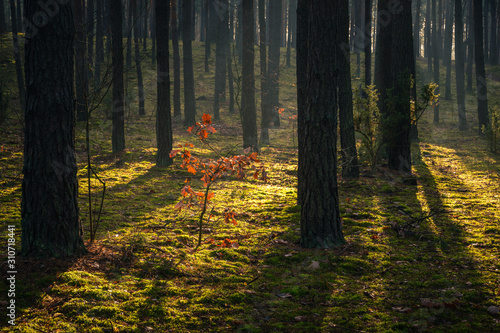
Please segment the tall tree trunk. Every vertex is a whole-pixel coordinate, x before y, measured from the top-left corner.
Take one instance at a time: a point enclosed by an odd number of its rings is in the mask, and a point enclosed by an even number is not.
[[[156,64],[156,28],[155,9],[154,11],[155,5],[155,1],[157,0],[151,0],[151,9],[152,7],[151,14],[150,22],[151,38],[151,44],[152,42],[151,51],[151,62],[153,66]],[[173,35],[172,38],[173,40]]]
[[[228,20],[229,20],[227,8],[228,0],[219,0],[217,11],[221,15],[222,15],[218,21],[218,34],[216,42],[216,59],[215,78],[214,101],[214,120],[220,120],[220,100],[222,99],[225,92],[225,85],[227,70],[228,36]]]
[[[170,0],[171,8],[171,31],[172,39],[173,55],[174,87],[173,96],[174,118],[182,118],[181,109],[181,100],[180,93],[181,89],[180,70],[180,55],[178,33],[177,10],[177,6],[178,0]]]
[[[280,127],[279,108],[279,84],[280,62],[281,31],[282,5],[282,0],[270,1],[269,8],[269,21],[271,33],[270,36],[269,55],[268,62],[268,87],[272,121],[275,127]]]
[[[426,45],[425,46],[425,56],[427,59],[427,69],[429,77],[432,72],[432,54],[433,56],[432,47],[431,26],[431,4],[434,0],[427,0],[426,9],[425,30]]]
[[[133,12],[132,0],[126,1],[128,6],[127,31],[125,32],[127,37],[126,51],[126,55],[125,68],[128,74],[132,66],[132,43],[133,33],[137,25],[138,28],[139,22],[139,17],[133,17],[134,13]]]
[[[103,12],[103,0],[96,0],[96,48],[95,61],[94,84],[94,89],[97,90],[99,89],[101,82],[101,65],[104,60],[104,44],[103,37],[104,33],[103,16],[102,18]]]
[[[342,166],[342,176],[346,179],[359,177],[359,170],[356,145],[353,117],[353,106],[351,82],[350,59],[349,53],[343,54],[339,52],[335,52],[335,64],[339,71],[337,80],[338,90],[338,100],[340,131]],[[336,9],[340,12],[336,16],[337,25],[335,29],[336,34],[335,39],[339,44],[338,49],[342,49],[342,45],[348,45],[349,41],[349,37],[348,24],[349,20],[348,11],[348,1],[340,1]],[[358,24],[356,34],[362,33],[362,24]],[[356,42],[355,47],[359,56],[359,47]],[[362,22],[360,17],[358,23]]]
[[[453,7],[454,2],[450,0],[448,3],[446,13],[446,22],[445,33],[444,46],[443,65],[446,66],[446,79],[445,100],[451,100],[451,69],[452,65],[451,60],[452,50],[453,28],[453,20],[454,14],[453,16],[454,5]]]
[[[421,52],[420,47],[421,47],[420,40],[420,24],[421,14],[420,16],[421,10],[421,0],[417,0],[416,3],[416,9],[414,25],[414,31],[413,35],[414,41],[414,46],[416,58],[421,56]]]
[[[21,253],[26,256],[35,257],[60,257],[71,256],[83,253],[85,249],[81,235],[81,227],[79,219],[78,199],[77,166],[75,156],[75,118],[73,81],[74,75],[74,28],[72,4],[59,4],[59,13],[51,18],[39,33],[34,34],[26,39],[25,68],[27,86],[25,120],[24,156],[21,212],[22,222]],[[32,17],[40,10],[35,1],[27,1],[25,11],[27,17]]]
[[[483,9],[483,42],[484,48],[483,48],[485,64],[489,62],[489,53],[488,55],[489,49],[489,33],[488,35],[489,29],[488,13],[489,11],[489,0],[484,0]]]
[[[5,33],[7,31],[6,18],[4,2],[3,0],[0,5],[0,35]]]
[[[254,54],[254,12],[253,0],[242,0],[242,5],[243,19],[242,23],[243,31],[243,36],[242,81],[242,85],[241,108],[240,107],[243,135],[243,148],[249,148],[254,151],[259,151],[257,131],[257,119],[255,101],[255,89],[254,66],[255,57]]]
[[[121,0],[109,0],[112,41],[112,81],[113,85],[112,92],[113,99],[112,114],[112,150],[114,154],[125,149],[124,120],[124,87],[123,74],[124,70],[123,57],[123,44],[122,21],[122,9]]]
[[[139,108],[139,115],[141,116],[145,115],[145,102],[142,69],[140,53],[139,36],[138,28],[137,24],[134,24],[133,32],[134,34],[134,44],[135,60],[137,79],[138,90]],[[139,14],[137,6],[137,0],[131,0],[132,9],[133,13],[134,21],[137,21]]]
[[[433,47],[434,67],[434,81],[437,85],[436,94],[438,94],[440,89],[439,87],[440,81],[440,39],[439,22],[437,10],[436,5],[436,1],[432,1],[432,22],[433,20],[432,27],[433,25],[432,34]],[[439,103],[434,108],[434,124],[439,123]]]
[[[299,173],[301,169],[302,171],[304,159],[301,157],[303,153],[307,153],[302,144],[306,139],[305,123],[307,104],[307,83],[308,49],[309,27],[309,12],[310,0],[298,0],[297,7],[297,33],[296,58],[297,102],[298,115],[297,122],[298,147],[299,151],[299,163],[298,165]],[[297,203],[302,206],[306,190],[307,181],[306,183],[304,177],[300,176],[298,178],[297,195]]]
[[[365,86],[371,85],[371,65],[372,51],[371,53],[372,44],[371,40],[372,36],[371,29],[372,31],[372,0],[365,0],[365,33],[364,37],[365,67]]]
[[[183,54],[184,76],[184,107],[185,115],[184,126],[190,126],[196,123],[196,105],[194,81],[193,64],[192,39],[192,20],[193,0],[183,0],[182,4],[183,26]]]
[[[269,106],[268,94],[267,77],[267,56],[266,37],[265,0],[259,0],[259,10],[260,42],[259,48],[260,52],[260,57],[261,101],[261,129],[260,142],[261,146],[263,145],[267,145],[270,143],[269,138],[269,128],[271,120],[271,110]]]
[[[12,32],[14,55],[14,59],[16,67],[16,73],[18,90],[21,108],[21,110],[24,114],[25,110],[26,100],[26,95],[25,84],[23,75],[21,57],[19,41],[18,32],[18,25],[16,13],[16,8],[14,0],[9,0],[10,5],[11,17]]]
[[[498,16],[497,9],[497,4],[496,0],[488,0],[490,3],[490,19],[491,23],[490,34],[490,64],[493,65],[497,65],[498,63],[498,55],[497,32],[497,14]]]
[[[289,0],[289,14],[288,35],[287,50],[286,59],[287,67],[291,67],[291,48],[294,47],[294,41],[296,38],[295,36],[296,32],[297,10],[297,0]]]
[[[299,123],[301,135],[299,142],[299,165],[298,174],[299,182],[303,188],[299,198],[301,205],[301,247],[306,248],[328,248],[346,243],[341,228],[337,181],[337,116],[339,97],[338,86],[340,79],[337,60],[345,56],[345,51],[342,46],[342,42],[340,22],[348,23],[348,0],[335,1],[327,0],[299,0],[299,6],[302,1],[308,3],[309,27],[307,45],[307,51],[296,51],[301,52],[308,52],[306,62],[306,90],[305,99],[299,105]],[[297,47],[301,48],[305,44],[299,40]],[[298,23],[305,23],[300,18]],[[340,19],[345,15],[347,19]],[[297,65],[303,65],[302,61]],[[302,68],[299,72],[304,73]]]
[[[76,30],[75,47],[76,77],[75,75],[76,95],[77,121],[85,121],[87,117],[88,86],[88,60],[86,57],[86,33],[84,17],[84,9],[83,0],[74,0],[74,21]]]
[[[398,13],[392,13],[392,19],[386,24],[378,24],[378,30],[376,56],[375,81],[380,93],[379,107],[381,112],[382,118],[383,141],[386,145],[389,168],[403,172],[411,172],[410,136],[411,126],[411,109],[410,105],[411,93],[411,82],[410,78],[414,61],[411,18],[411,0],[401,1],[402,10]],[[378,0],[378,13],[389,10],[392,0]]]
[[[25,32],[24,29],[24,24],[22,24],[23,20],[22,21],[23,17],[22,14],[24,12],[22,7],[23,1],[21,0],[17,0],[16,8],[17,12],[16,14],[18,25],[18,31],[21,32]]]
[[[465,104],[464,59],[464,54],[465,52],[463,42],[463,21],[462,0],[455,0],[455,62],[456,82],[458,117],[459,129],[463,131],[467,129],[467,125]]]
[[[483,19],[482,8],[482,0],[473,0],[474,6],[474,26],[475,54],[476,76],[477,97],[478,109],[479,133],[483,135],[483,127],[488,128],[489,126],[488,105],[487,92],[487,88],[485,70],[483,35],[484,35],[482,17]]]
[[[205,72],[208,73],[209,71],[209,62],[211,50],[211,46],[210,45],[211,43],[209,29],[210,27],[209,22],[209,15],[210,11],[209,9],[211,5],[211,0],[203,0],[202,4],[204,8],[204,26],[203,26],[205,38],[205,60],[204,64]]]
[[[173,161],[170,155],[172,149],[173,139],[171,120],[170,89],[169,60],[169,26],[168,22],[170,13],[169,10],[169,2],[165,1],[155,1],[155,15],[156,19],[157,55],[157,108],[156,129],[158,152],[156,162],[158,166],[165,167],[171,165]]]
[[[88,43],[87,45],[88,49],[87,53],[88,59],[87,75],[89,82],[93,79],[93,72],[94,66],[93,62],[94,52],[94,27],[95,21],[94,17],[95,13],[95,8],[94,4],[95,0],[87,0],[87,35]]]
[[[467,81],[466,90],[469,94],[473,92],[473,85],[472,87],[473,79],[473,69],[474,55],[475,57],[474,50],[474,30],[473,11],[472,0],[466,0],[467,6],[468,7],[467,14],[467,25],[468,29],[467,48],[467,69],[466,67],[467,75]]]

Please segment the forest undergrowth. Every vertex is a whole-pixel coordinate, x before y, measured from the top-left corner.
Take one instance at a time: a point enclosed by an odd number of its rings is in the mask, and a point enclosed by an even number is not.
[[[412,177],[388,170],[382,164],[373,170],[366,164],[359,179],[339,181],[340,206],[347,245],[329,250],[302,250],[299,245],[299,208],[296,203],[297,151],[293,117],[296,113],[294,68],[283,67],[280,90],[283,108],[281,128],[271,129],[271,145],[262,148],[259,157],[266,167],[269,182],[225,178],[213,186],[215,205],[209,222],[204,225],[202,246],[194,253],[198,235],[197,212],[175,210],[189,173],[177,165],[164,169],[155,167],[154,86],[147,88],[147,115],[139,119],[133,98],[126,122],[126,150],[118,154],[111,154],[110,122],[98,112],[92,120],[91,145],[93,167],[107,185],[101,222],[95,243],[87,244],[88,254],[71,260],[16,258],[18,270],[16,290],[17,318],[15,327],[2,326],[4,332],[422,332],[491,332],[500,330],[500,210],[500,157],[489,152],[485,139],[478,136],[474,96],[466,96],[471,130],[458,132],[455,101],[440,101],[442,123],[432,125],[430,110],[419,123],[420,142],[413,145]],[[22,124],[12,115],[0,128],[0,224],[2,244],[7,245],[7,225],[16,225],[16,247],[20,248],[20,213],[23,151]],[[213,124],[217,132],[210,137],[211,143],[223,151],[241,153],[241,132],[238,114],[228,114],[225,101],[221,121]],[[213,73],[203,73],[203,45],[195,43],[198,115],[209,113],[212,103]],[[84,125],[77,124],[77,159],[79,164],[80,212],[86,239],[89,239],[87,185],[85,164]],[[174,121],[174,140],[181,145],[195,141],[179,121]],[[235,210],[236,224],[226,223],[223,217],[226,209]],[[198,156],[211,156],[211,152],[199,145],[190,151]],[[97,182],[92,184],[94,201],[98,202],[102,190]],[[153,83],[154,68],[145,65],[145,74]],[[500,89],[499,82],[488,81],[491,93]],[[202,182],[193,177],[190,185],[202,188]],[[7,271],[5,256],[2,250],[2,274]],[[135,95],[129,82],[130,96]],[[1,306],[7,305],[2,295]]]

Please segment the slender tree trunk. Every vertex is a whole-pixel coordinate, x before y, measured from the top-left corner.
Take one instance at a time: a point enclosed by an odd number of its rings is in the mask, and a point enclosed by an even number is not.
[[[440,37],[438,25],[439,25],[438,15],[437,14],[436,1],[432,1],[432,18],[433,24],[432,22],[433,27],[432,32],[433,43],[434,71],[434,82],[438,85],[435,92],[439,95],[440,73]],[[434,124],[439,123],[439,103],[434,108]]]
[[[4,1],[2,1],[0,5],[0,35],[3,34],[7,31],[6,18],[4,3]]]
[[[467,129],[467,125],[465,104],[464,59],[463,32],[463,23],[462,0],[455,0],[455,64],[456,80],[457,102],[459,122],[459,129],[463,131]]]
[[[81,235],[81,225],[79,220],[78,197],[77,166],[75,158],[75,112],[73,80],[74,76],[74,23],[71,3],[59,4],[58,15],[53,16],[43,28],[43,33],[37,33],[27,38],[25,55],[27,91],[26,98],[23,178],[21,212],[22,222],[21,253],[26,256],[35,257],[65,257],[84,253],[85,249]],[[40,10],[35,1],[27,1],[25,11],[27,17],[32,17]]]
[[[447,6],[446,15],[446,20],[445,35],[444,46],[443,65],[446,66],[446,83],[445,100],[452,100],[451,91],[451,69],[452,65],[451,60],[452,49],[453,29],[453,17],[454,17],[453,13],[454,5],[453,7],[454,1],[449,1]]]
[[[488,0],[490,3],[490,20],[491,24],[490,33],[490,64],[493,65],[497,65],[498,63],[498,55],[497,32],[497,1],[495,0]]]
[[[371,32],[372,28],[372,0],[365,0],[365,33],[364,37],[365,67],[365,86],[371,85],[371,65],[372,51],[371,53],[372,44],[371,40],[372,36]]]
[[[184,76],[184,107],[185,115],[184,126],[190,126],[196,123],[196,105],[194,81],[193,64],[192,39],[192,20],[193,0],[183,0],[182,4],[183,24],[183,54]]]
[[[255,100],[255,89],[254,66],[255,57],[254,54],[254,11],[253,0],[242,0],[242,5],[243,19],[242,23],[243,27],[243,36],[242,80],[241,117],[243,132],[243,148],[249,148],[254,151],[259,151],[257,131],[257,122]]]
[[[297,122],[298,147],[299,151],[299,162],[298,167],[300,173],[303,168],[304,159],[301,157],[305,153],[303,144],[306,139],[306,124],[305,120],[307,116],[306,112],[307,106],[307,81],[308,51],[309,25],[309,12],[310,0],[298,0],[297,7],[297,35],[296,58],[297,102],[298,115]],[[298,178],[297,195],[297,203],[302,206],[304,197],[306,192],[306,184],[305,177],[299,176]]]
[[[342,176],[346,179],[355,178],[359,177],[359,170],[356,145],[353,117],[353,106],[351,82],[350,59],[349,53],[343,54],[339,52],[335,52],[336,59],[334,60],[337,68],[339,69],[338,79],[338,100],[340,131],[342,166]],[[341,49],[343,45],[349,45],[349,37],[348,24],[349,20],[348,11],[348,1],[340,1],[336,9],[340,12],[336,15],[337,23],[335,40],[341,45],[336,48]],[[357,34],[362,32],[360,23],[356,29],[358,29]],[[356,42],[355,47],[359,56],[359,48]],[[360,17],[358,23],[362,21]]]
[[[425,50],[425,56],[427,59],[427,69],[429,77],[432,72],[432,57],[433,53],[432,48],[431,25],[431,4],[434,0],[427,0],[426,10],[425,29],[425,36],[427,43],[426,41]]]
[[[296,38],[295,36],[296,32],[297,10],[297,0],[289,0],[289,15],[288,34],[287,53],[286,55],[287,67],[291,67],[291,48],[294,47],[294,41]]]
[[[151,38],[152,47],[151,50],[151,62],[153,66],[156,64],[156,52],[157,54],[156,47],[156,26],[155,11],[154,9],[156,5],[155,2],[157,0],[151,0],[151,9],[152,7],[151,14],[150,22]],[[173,35],[172,38],[173,40]]]
[[[227,0],[219,0],[221,3],[216,5],[219,6],[217,11],[223,16],[218,21],[218,34],[216,42],[216,58],[214,100],[214,120],[220,120],[220,100],[223,99],[227,70],[228,36],[228,21]]]
[[[279,84],[280,62],[281,31],[281,26],[282,0],[277,0],[275,1],[271,1],[269,5],[269,21],[271,31],[270,38],[268,66],[268,87],[272,121],[275,127],[280,127],[279,106]]]
[[[420,16],[421,10],[421,0],[417,0],[416,3],[416,9],[414,27],[414,31],[413,35],[414,41],[415,57],[420,57],[421,56],[421,52],[420,47],[421,47],[420,40],[420,24],[421,14]]]
[[[87,45],[88,49],[87,53],[88,59],[88,65],[87,69],[88,73],[87,75],[89,82],[93,79],[93,75],[94,65],[93,61],[94,53],[94,27],[95,21],[94,17],[95,13],[95,3],[94,5],[95,0],[87,0],[87,33],[88,43]]]
[[[269,128],[271,120],[271,110],[269,106],[267,82],[267,58],[266,35],[265,3],[265,0],[259,0],[259,10],[260,42],[260,62],[261,96],[261,111],[262,115],[261,120],[261,129],[260,142],[261,146],[270,144],[269,137]]]
[[[17,83],[19,95],[21,110],[24,114],[25,111],[26,99],[26,94],[25,85],[22,68],[21,55],[19,42],[18,31],[18,24],[16,14],[16,8],[14,0],[9,0],[10,6],[11,16],[12,34],[14,54],[14,59],[16,67],[16,71]]]
[[[479,133],[483,135],[483,127],[488,128],[489,126],[488,105],[487,92],[487,88],[485,70],[483,35],[484,35],[482,17],[483,19],[482,8],[482,0],[473,0],[474,6],[474,27],[475,53],[476,75],[477,98],[478,108]]]
[[[76,31],[75,46],[76,78],[75,76],[76,94],[77,121],[85,121],[87,118],[88,83],[88,60],[86,57],[86,33],[84,17],[84,9],[83,0],[74,0],[74,19]]]
[[[473,93],[473,87],[472,85],[473,81],[473,74],[474,50],[474,38],[475,40],[474,31],[473,10],[472,1],[474,0],[466,0],[468,9],[467,12],[467,23],[469,34],[468,32],[467,45],[467,69],[466,67],[467,75],[467,82],[466,89],[467,93]]]
[[[110,10],[112,42],[112,71],[113,83],[112,94],[113,98],[112,117],[112,150],[114,154],[125,149],[124,120],[124,87],[123,74],[124,70],[123,57],[123,44],[122,21],[122,9],[121,0],[109,0]]]
[[[22,17],[23,10],[22,6],[23,2],[22,0],[17,0],[16,8],[17,10],[16,16],[17,16],[18,27],[18,31],[22,33],[23,31],[25,33],[23,23],[22,25],[23,19],[22,21],[23,15]]]
[[[131,3],[134,0],[128,0],[127,3],[128,11],[127,26],[126,37],[127,35],[126,54],[126,62],[125,68],[128,74],[132,66],[132,42],[133,34],[132,34],[136,29],[136,25],[138,28],[139,22],[139,18],[134,18],[133,15],[133,7]]]
[[[209,62],[211,50],[210,43],[211,43],[209,29],[210,25],[209,24],[209,13],[210,13],[209,9],[211,4],[211,0],[203,0],[204,12],[204,22],[205,24],[203,28],[204,28],[205,41],[205,61],[204,63],[205,67],[205,72],[208,73],[209,71]]]
[[[138,88],[139,110],[139,115],[141,116],[145,115],[145,103],[144,90],[142,70],[140,51],[139,38],[138,25],[134,24],[133,28],[134,38],[134,44],[135,60],[137,79]],[[137,0],[130,0],[132,1],[131,5],[134,19],[137,22],[139,14],[137,6]]]
[[[171,6],[171,33],[172,37],[173,57],[174,85],[173,98],[174,114],[174,118],[182,118],[181,109],[181,100],[180,93],[181,89],[180,70],[180,55],[178,33],[177,10],[177,6],[178,0],[170,0]]]
[[[94,84],[94,89],[97,90],[99,89],[101,82],[101,65],[104,60],[104,47],[103,34],[104,30],[102,14],[103,4],[102,0],[96,0],[96,48],[95,61]]]
[[[308,0],[309,28],[307,42],[307,51],[296,51],[301,52],[308,52],[306,62],[306,90],[305,99],[299,105],[299,124],[301,133],[299,143],[299,165],[298,176],[302,189],[299,200],[301,204],[301,247],[306,248],[329,248],[346,243],[341,228],[337,181],[337,115],[339,99],[338,83],[341,79],[338,69],[339,65],[336,61],[345,56],[345,49],[349,50],[349,44],[342,46],[342,42],[340,22],[348,23],[348,0],[335,1],[327,0]],[[304,44],[299,41],[297,47],[301,48]],[[305,31],[300,26],[298,30]],[[302,73],[305,69],[297,70]],[[347,18],[341,20],[342,15]],[[300,24],[305,22],[299,19]],[[297,65],[303,65],[302,61]]]
[[[170,13],[169,10],[169,2],[165,1],[156,1],[155,7],[157,47],[157,107],[156,130],[157,142],[158,150],[156,162],[158,166],[165,167],[171,165],[173,161],[170,155],[172,149],[173,139],[171,119],[170,90],[169,59],[169,26],[168,22]]]

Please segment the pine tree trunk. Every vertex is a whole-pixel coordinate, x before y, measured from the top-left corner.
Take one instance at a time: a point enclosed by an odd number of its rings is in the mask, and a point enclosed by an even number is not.
[[[489,128],[488,104],[487,93],[487,88],[485,70],[484,48],[483,41],[483,34],[484,36],[482,17],[483,19],[482,0],[473,0],[474,8],[474,26],[475,54],[476,76],[477,97],[478,111],[479,133],[483,135],[483,128]]]
[[[99,89],[101,82],[101,65],[104,60],[104,43],[103,38],[104,32],[103,19],[102,15],[103,15],[103,0],[96,0],[96,48],[95,61],[94,84],[94,89],[97,90]]]
[[[173,57],[174,84],[173,99],[174,115],[173,115],[175,119],[182,117],[181,110],[181,103],[180,90],[181,84],[180,75],[180,55],[178,33],[177,10],[177,4],[178,0],[171,0],[171,33],[172,37]]]
[[[88,59],[87,75],[89,82],[93,79],[93,71],[94,67],[93,63],[94,51],[94,30],[95,18],[94,20],[95,11],[94,0],[87,0],[87,37],[88,41],[87,45],[88,49],[87,53]]]
[[[21,253],[26,256],[35,257],[61,257],[77,255],[85,252],[79,219],[78,199],[77,166],[75,158],[75,115],[73,79],[74,75],[74,23],[71,3],[65,5],[59,4],[59,13],[50,19],[40,32],[26,39],[25,68],[27,87],[25,121],[25,131],[23,179],[21,212],[22,220]],[[32,17],[40,10],[35,1],[27,1],[26,6],[26,17]]]
[[[493,65],[497,65],[498,63],[498,55],[497,32],[497,4],[496,0],[486,0],[490,2],[490,19],[491,23],[490,34],[490,64]]]
[[[195,124],[196,120],[196,105],[194,81],[193,64],[192,39],[192,22],[193,0],[183,0],[182,4],[183,26],[183,54],[184,76],[184,103],[185,115],[184,126],[191,126]]]
[[[429,77],[432,72],[432,57],[433,53],[432,48],[431,25],[431,4],[434,0],[427,0],[426,10],[425,29],[425,36],[426,40],[425,51],[425,56],[427,59],[427,70]]]
[[[421,5],[421,0],[417,0],[416,3],[416,9],[414,25],[414,31],[413,35],[414,41],[415,56],[419,57],[421,56],[421,52],[420,47],[421,46],[420,41],[420,33]]]
[[[172,150],[173,138],[171,120],[170,89],[169,60],[169,26],[168,22],[170,13],[169,10],[169,2],[165,1],[156,1],[155,15],[156,19],[157,55],[157,108],[156,131],[158,151],[156,160],[157,166],[165,167],[171,165],[173,161],[169,154]]]
[[[450,1],[447,6],[446,15],[446,22],[445,33],[444,46],[443,65],[446,66],[446,79],[445,100],[451,100],[451,66],[452,68],[451,59],[452,50],[453,28],[453,17],[454,17],[453,13],[454,5],[453,7],[454,2]]]
[[[467,129],[467,125],[465,103],[465,93],[464,60],[464,55],[465,51],[463,43],[463,21],[462,0],[455,0],[455,64],[456,80],[457,100],[459,129],[463,131]]]
[[[300,135],[299,144],[299,165],[298,176],[301,189],[299,200],[301,207],[301,247],[306,248],[328,248],[346,243],[341,228],[337,181],[337,115],[339,98],[338,83],[340,79],[337,60],[345,56],[339,22],[348,22],[348,0],[335,1],[325,0],[300,0],[299,4],[304,1],[308,6],[309,17],[310,21],[307,39],[307,50],[299,50],[305,43],[298,40],[298,54],[307,51],[307,58],[298,62],[298,66],[306,64],[308,68],[297,70],[301,73],[306,72],[306,92],[299,104],[299,131]],[[299,24],[303,24],[305,20],[298,19]],[[298,31],[302,31],[306,29],[299,26]],[[299,32],[299,39],[304,37]],[[343,15],[347,18],[340,19]]]
[[[339,52],[335,52],[336,57],[335,62],[339,72],[338,76],[338,105],[339,111],[340,133],[342,164],[342,174],[343,178],[348,179],[359,177],[359,170],[356,145],[353,117],[353,106],[351,82],[350,59],[349,53],[345,54]],[[349,41],[349,37],[348,24],[349,16],[343,14],[348,13],[348,1],[341,1],[336,7],[339,12],[336,18],[337,23],[335,40],[340,44],[337,48],[341,49],[343,45],[348,45]],[[362,31],[360,23],[357,28],[360,34]],[[359,48],[356,42],[355,47],[358,51],[359,56]],[[358,23],[361,22],[361,18],[359,18]]]
[[[259,10],[260,42],[259,48],[260,52],[260,57],[261,101],[261,125],[260,142],[261,146],[270,144],[269,137],[269,128],[271,120],[271,110],[269,106],[268,96],[267,75],[267,58],[266,35],[265,3],[265,0],[259,0]]]
[[[243,148],[249,148],[254,151],[259,151],[257,131],[257,119],[255,101],[255,89],[254,66],[255,57],[254,54],[254,11],[253,0],[242,0],[242,6],[243,18],[242,22],[243,26],[242,44],[243,48],[242,69],[242,80],[241,113],[241,117],[243,133]]]
[[[434,82],[438,85],[435,91],[436,94],[439,94],[440,74],[440,35],[438,25],[439,27],[438,13],[437,15],[436,1],[432,1],[432,27],[433,25],[432,34],[433,47],[434,69]],[[434,120],[433,118],[434,124],[439,123],[439,103],[434,108]]]
[[[7,30],[6,21],[6,16],[5,12],[4,1],[2,1],[0,5],[0,35],[4,34]]]
[[[76,31],[75,48],[75,60],[76,74],[75,78],[76,94],[77,121],[85,121],[87,117],[88,83],[88,60],[86,57],[86,33],[84,17],[84,9],[83,0],[74,0],[74,19]]]
[[[467,46],[467,65],[466,69],[467,75],[467,81],[466,90],[468,94],[473,92],[472,82],[473,84],[473,73],[474,51],[474,30],[473,11],[472,0],[466,0],[467,6],[468,7],[467,12],[467,25],[468,29]]]
[[[223,99],[227,71],[227,67],[228,35],[228,21],[227,0],[220,0],[220,6],[218,10],[222,16],[220,20],[218,20],[218,34],[216,42],[216,59],[215,78],[214,101],[214,120],[220,120],[220,100]]]
[[[309,0],[298,0],[297,7],[297,34],[296,38],[297,42],[296,49],[296,58],[297,102],[298,115],[297,122],[297,130],[299,154],[301,156],[302,143],[305,141],[305,124],[304,120],[306,115],[304,113],[307,108],[306,100],[307,94],[307,82],[308,48],[309,26]],[[302,205],[302,201],[304,197],[306,181],[304,183],[304,177],[298,177],[297,196],[297,201],[298,205]],[[304,160],[303,158],[299,158],[299,171],[302,167],[301,164]]]
[[[139,115],[141,116],[145,115],[145,103],[144,90],[142,70],[140,51],[138,27],[135,23],[133,30],[134,36],[134,44],[135,60],[137,79],[138,88],[139,110]],[[139,15],[137,5],[137,0],[130,0],[132,1],[131,5],[134,19],[134,21],[137,21]]]
[[[364,38],[365,66],[365,86],[371,85],[371,73],[372,51],[371,53],[372,44],[371,40],[372,36],[371,29],[372,31],[372,0],[365,0],[365,34]]]
[[[271,1],[269,5],[269,10],[270,40],[269,48],[268,69],[268,80],[269,103],[272,121],[275,127],[280,127],[279,108],[279,83],[280,61],[281,31],[281,26],[282,0],[277,0],[275,1]]]
[[[110,9],[110,13],[112,45],[112,80],[113,84],[112,93],[113,98],[112,115],[112,150],[114,154],[125,149],[124,120],[124,87],[123,74],[124,70],[123,57],[122,10],[121,0],[109,0]]]
[[[14,0],[9,0],[10,4],[11,17],[12,33],[13,44],[14,54],[14,59],[16,67],[16,71],[17,83],[19,95],[21,110],[24,114],[25,111],[26,99],[26,92],[24,79],[23,74],[22,66],[20,49],[18,33],[18,24],[16,14],[16,8]]]

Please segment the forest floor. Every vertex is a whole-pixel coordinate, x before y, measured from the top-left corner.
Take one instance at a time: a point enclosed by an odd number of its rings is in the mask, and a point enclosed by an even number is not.
[[[491,332],[500,330],[500,210],[500,157],[490,154],[485,139],[478,136],[473,94],[467,96],[471,131],[457,131],[455,101],[440,102],[442,122],[433,125],[431,110],[419,124],[421,142],[413,146],[412,178],[389,170],[382,165],[373,171],[363,166],[361,178],[352,181],[340,180],[340,206],[346,245],[328,250],[304,250],[299,247],[299,208],[296,204],[297,158],[295,123],[290,117],[295,114],[294,68],[283,68],[280,91],[284,110],[281,127],[271,130],[271,145],[263,148],[260,157],[268,172],[269,182],[226,178],[215,185],[213,218],[203,227],[203,244],[197,252],[192,251],[197,241],[197,211],[180,213],[174,207],[180,198],[185,179],[191,176],[178,165],[163,169],[155,166],[154,69],[145,59],[148,116],[140,118],[132,97],[126,120],[126,150],[118,154],[111,154],[110,121],[97,111],[91,123],[92,163],[97,173],[106,183],[104,206],[96,242],[87,243],[88,254],[71,260],[16,258],[16,327],[11,327],[2,319],[4,332],[421,332]],[[23,149],[22,125],[14,114],[0,129],[0,228],[3,247],[7,244],[7,224],[16,226],[16,248],[20,249],[21,224],[20,219]],[[238,114],[228,115],[226,102],[211,142],[221,150],[240,153],[241,133]],[[213,73],[203,73],[203,45],[195,44],[198,115],[209,111],[212,103]],[[79,166],[80,210],[86,241],[89,237],[87,182],[85,165],[84,124],[77,124],[77,158]],[[174,134],[175,143],[195,143],[194,153],[205,158],[212,155],[176,120]],[[225,223],[222,216],[225,209],[236,210],[237,225]],[[92,180],[93,203],[98,205],[102,191],[97,181]],[[7,273],[6,258],[2,250],[2,276]],[[500,91],[499,83],[489,81],[491,92]],[[192,187],[203,189],[202,181],[192,180]],[[6,308],[6,293],[2,292],[1,307]],[[129,85],[129,95],[134,96],[134,89]]]

